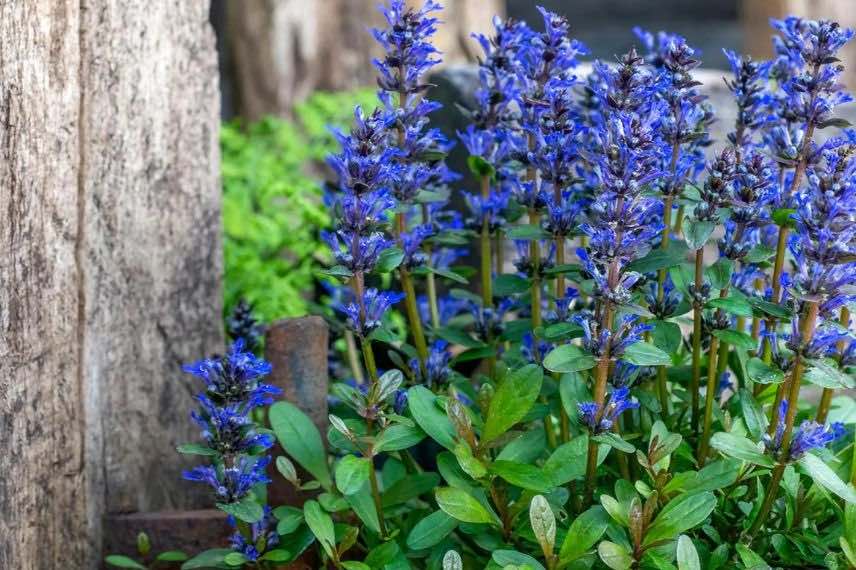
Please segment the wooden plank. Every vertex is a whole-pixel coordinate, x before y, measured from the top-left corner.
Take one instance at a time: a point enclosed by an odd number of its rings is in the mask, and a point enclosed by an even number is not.
[[[204,487],[183,482],[180,471],[194,462],[175,453],[177,443],[198,439],[198,429],[188,418],[197,384],[179,366],[223,349],[221,276],[222,270],[218,139],[219,101],[213,32],[208,25],[208,3],[202,0],[182,1],[114,2],[98,0],[87,3],[81,22],[83,97],[82,146],[86,149],[82,173],[84,202],[82,254],[84,261],[85,333],[82,362],[87,380],[85,402],[89,424],[87,449],[103,449],[103,459],[94,454],[88,471],[92,487],[103,487],[104,510],[111,513],[210,506]]]
[[[86,519],[83,456],[83,410],[79,400],[83,379],[78,351],[80,271],[76,248],[79,208],[78,182],[80,155],[78,143],[79,55],[77,36],[79,13],[76,5],[49,2],[0,2],[0,450],[0,568],[23,570],[53,568],[85,568],[89,561],[89,536]]]

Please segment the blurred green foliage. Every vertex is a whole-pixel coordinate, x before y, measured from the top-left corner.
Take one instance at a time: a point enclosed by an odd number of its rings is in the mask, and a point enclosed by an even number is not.
[[[314,271],[327,255],[326,247],[319,239],[319,229],[329,226],[329,215],[322,203],[321,179],[327,154],[336,150],[337,144],[327,126],[347,127],[351,123],[354,105],[360,104],[369,112],[377,103],[373,90],[367,89],[336,93],[316,93],[295,108],[294,121],[268,117],[250,125],[235,121],[224,124],[221,130],[225,275],[225,306],[227,314],[242,296],[253,305],[256,316],[266,322],[279,318],[306,314],[314,289]]]

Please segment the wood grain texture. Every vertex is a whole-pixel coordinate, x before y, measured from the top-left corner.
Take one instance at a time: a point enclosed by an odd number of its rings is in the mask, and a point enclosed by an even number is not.
[[[83,363],[87,373],[86,406],[90,422],[101,427],[89,431],[89,447],[104,450],[102,470],[96,464],[89,470],[93,479],[103,478],[108,513],[204,506],[201,490],[180,480],[181,468],[190,463],[174,452],[175,445],[199,435],[188,417],[194,384],[179,366],[222,349],[220,276],[222,272],[219,180],[218,101],[214,39],[207,22],[206,1],[90,2],[82,16],[84,96],[82,142],[86,150],[82,176],[85,196],[82,253],[86,268],[84,276],[85,328]]]
[[[0,450],[0,567],[18,570],[99,567],[103,513],[207,505],[179,478],[183,463],[172,446],[195,435],[188,418],[191,387],[178,368],[182,363],[222,349],[220,276],[221,270],[218,163],[218,103],[214,41],[207,23],[207,2],[158,0],[141,3],[112,0],[32,1],[0,2]]]
[[[83,459],[83,413],[80,396],[82,378],[78,351],[78,288],[80,272],[76,258],[79,198],[77,188],[79,169],[78,121],[79,89],[78,7],[46,2],[0,2],[0,450],[0,569],[85,568],[88,550]]]

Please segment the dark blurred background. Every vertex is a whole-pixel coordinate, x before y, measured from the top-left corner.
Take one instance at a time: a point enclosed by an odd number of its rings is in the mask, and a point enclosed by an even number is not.
[[[289,116],[294,104],[318,90],[343,90],[373,85],[374,70],[369,62],[378,51],[367,29],[381,23],[377,8],[381,0],[212,0],[211,20],[217,34],[220,57],[223,118],[238,116],[253,120],[267,114]],[[634,25],[652,31],[665,30],[682,34],[701,52],[705,68],[722,69],[728,66],[721,49],[725,47],[763,58],[770,55],[769,19],[792,13],[815,18],[830,18],[852,27],[856,22],[856,0],[444,0],[443,21],[437,42],[444,55],[444,66],[472,62],[479,51],[469,34],[474,31],[489,33],[491,17],[496,14],[524,19],[537,28],[540,24],[538,4],[569,17],[574,35],[589,46],[593,58],[610,59],[634,45]],[[856,47],[851,47],[844,58],[852,60]]]

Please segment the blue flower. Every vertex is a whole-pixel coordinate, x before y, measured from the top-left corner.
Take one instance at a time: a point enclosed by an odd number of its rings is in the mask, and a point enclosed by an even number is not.
[[[770,96],[765,90],[772,62],[755,62],[748,56],[739,55],[732,51],[723,49],[723,52],[728,60],[734,78],[725,80],[726,85],[733,95],[737,104],[737,118],[735,122],[735,130],[727,134],[730,142],[738,148],[751,145],[754,132],[762,127],[769,119],[769,115],[766,110],[771,105]]]
[[[258,381],[271,372],[271,367],[269,363],[249,352],[244,352],[245,342],[239,338],[232,345],[226,356],[219,358],[204,359],[192,364],[183,366],[184,371],[200,378],[205,382],[207,395],[218,404],[241,406],[242,411],[263,405],[267,405],[273,402],[273,396],[281,393],[281,389]]]
[[[663,284],[663,296],[661,301],[659,298],[660,286],[658,281],[652,281],[648,287],[645,295],[645,299],[648,306],[648,310],[661,320],[665,319],[674,315],[683,298],[681,292],[675,287],[670,275],[668,273]]]
[[[334,132],[343,152],[330,156],[328,162],[339,177],[339,187],[345,192],[356,195],[361,195],[388,187],[390,180],[392,160],[397,151],[385,145],[389,136],[390,118],[377,108],[371,115],[366,116],[358,105],[354,111],[355,123],[349,135],[334,130]]]
[[[584,402],[578,404],[581,420],[594,435],[610,431],[620,415],[627,410],[638,408],[640,403],[631,401],[628,386],[622,386],[613,390],[608,396],[603,409],[594,402]]]
[[[195,397],[200,404],[201,412],[191,412],[191,417],[202,429],[202,437],[210,448],[224,455],[244,453],[251,454],[257,454],[273,446],[274,442],[273,435],[266,433],[258,433],[256,424],[247,416],[249,411],[246,407],[239,404],[232,404],[221,407],[217,405],[203,393]]]
[[[441,326],[448,324],[450,320],[468,310],[468,301],[448,296],[442,296],[438,298],[438,307],[439,319]],[[419,296],[417,299],[417,305],[422,322],[431,322],[430,309],[427,296]],[[438,264],[433,266],[440,267]]]
[[[514,305],[514,301],[507,299],[503,299],[496,308],[485,307],[480,304],[473,301],[468,301],[468,308],[473,318],[473,323],[475,331],[482,340],[492,339],[497,337],[503,332],[503,320],[506,314]]]
[[[233,550],[244,555],[246,559],[252,562],[256,561],[269,549],[275,546],[279,543],[279,537],[275,530],[275,520],[270,507],[265,504],[263,517],[258,521],[250,525],[250,541],[240,532],[235,532],[230,538],[231,545]],[[237,523],[230,516],[230,522],[234,527]]]
[[[567,287],[563,296],[554,300],[556,306],[545,313],[545,318],[548,322],[553,323],[569,322],[572,317],[571,308],[575,300],[579,298],[579,294],[578,290],[572,287]]]
[[[430,346],[427,360],[426,361],[427,377],[423,379],[417,359],[410,360],[411,369],[416,373],[416,381],[430,387],[438,386],[447,382],[451,373],[451,369],[449,365],[452,358],[452,354],[449,348],[448,342],[443,340],[435,340]]]
[[[240,456],[234,465],[227,467],[221,464],[205,466],[198,466],[188,471],[183,471],[183,476],[186,480],[206,483],[213,489],[219,502],[230,503],[239,501],[247,496],[254,485],[271,483],[266,473],[266,468],[270,461],[270,456],[258,458],[246,456]]]
[[[551,343],[540,339],[536,340],[532,333],[527,332],[523,337],[520,349],[522,357],[530,363],[541,363],[553,347]]]
[[[382,325],[383,318],[390,307],[398,303],[404,298],[404,294],[378,290],[374,288],[365,289],[362,299],[357,299],[355,295],[348,291],[348,301],[334,305],[335,309],[346,316],[346,327],[361,337],[367,336]]]
[[[508,208],[509,199],[510,197],[508,192],[498,191],[493,191],[487,198],[483,198],[480,194],[472,193],[463,193],[467,206],[473,215],[467,219],[467,227],[476,231],[480,231],[484,220],[487,219],[489,232],[493,233],[500,229],[506,224],[505,213]]]
[[[796,461],[808,452],[814,449],[821,449],[826,447],[831,443],[845,434],[844,425],[838,422],[827,425],[822,425],[813,421],[803,421],[799,428],[794,432],[786,460],[791,461]],[[781,455],[789,404],[787,400],[782,400],[779,407],[778,422],[773,436],[764,435],[763,440],[767,452],[775,456]]]
[[[392,242],[385,237],[383,233],[377,232],[366,235],[341,230],[332,232],[322,231],[321,235],[331,249],[337,264],[344,266],[353,273],[372,271],[377,264],[381,253],[392,246]]]
[[[429,257],[421,250],[423,242],[434,234],[434,229],[431,225],[425,224],[417,226],[409,231],[402,233],[399,237],[404,256],[402,263],[405,267],[412,269],[424,265]]]
[[[517,259],[515,259],[514,264],[518,271],[529,277],[533,277],[536,272],[541,275],[548,269],[554,266],[556,246],[554,241],[546,242],[539,239],[539,259],[533,260],[530,256],[530,241],[520,240],[515,240],[515,245],[517,252]]]

